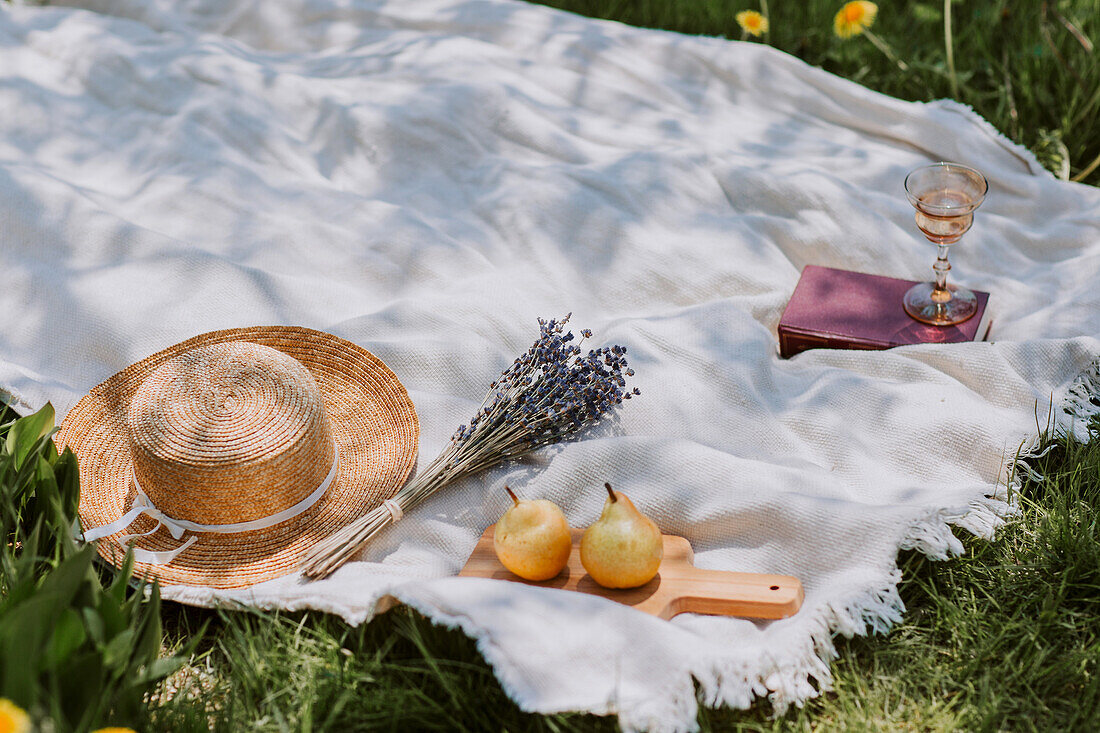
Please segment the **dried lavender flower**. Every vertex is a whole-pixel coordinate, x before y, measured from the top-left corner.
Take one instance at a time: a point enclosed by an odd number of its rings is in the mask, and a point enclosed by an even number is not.
[[[608,414],[625,399],[641,394],[637,387],[628,390],[624,376],[635,375],[627,366],[626,347],[617,345],[584,351],[581,346],[593,333],[583,328],[580,341],[573,343],[573,333],[565,330],[572,313],[561,319],[539,319],[540,338],[492,383],[486,396],[470,422],[459,426],[442,454],[384,504],[315,546],[302,563],[303,574],[310,578],[325,578],[358,552],[376,534],[447,483],[462,476],[511,460],[546,445],[573,437]]]

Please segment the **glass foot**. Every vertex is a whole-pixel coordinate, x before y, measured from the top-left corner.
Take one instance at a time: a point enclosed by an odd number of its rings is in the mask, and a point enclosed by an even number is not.
[[[921,322],[932,325],[943,326],[953,325],[964,322],[977,312],[977,299],[973,292],[968,289],[950,284],[946,285],[948,297],[944,297],[944,291],[935,291],[935,283],[928,282],[915,285],[905,295],[903,301],[905,310],[909,316]]]

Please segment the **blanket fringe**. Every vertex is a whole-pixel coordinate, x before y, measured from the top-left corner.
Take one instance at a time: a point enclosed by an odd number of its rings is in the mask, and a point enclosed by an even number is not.
[[[1046,170],[1032,151],[1020,144],[1010,139],[969,105],[952,99],[944,98],[925,103],[929,106],[934,106],[960,115],[964,117],[1007,150],[1021,160],[1033,175],[1043,175],[1053,177],[1053,174]]]
[[[1087,440],[1089,436],[1088,432],[1090,423],[1095,419],[1100,418],[1100,358],[1082,372],[1066,391],[1060,401],[1064,416],[1062,425],[1067,419],[1070,425],[1064,426],[1082,440]]]
[[[852,596],[844,603],[833,603],[819,610],[812,620],[810,638],[796,650],[784,649],[775,656],[799,661],[776,666],[762,675],[745,675],[745,669],[717,667],[699,678],[702,703],[748,709],[756,696],[769,698],[775,717],[782,716],[792,705],[800,707],[808,700],[833,689],[831,664],[838,656],[835,643],[837,634],[850,638],[857,635],[884,634],[901,621],[906,608],[897,590],[903,576],[896,564],[870,588]],[[970,502],[964,509],[939,509],[930,512],[910,526],[899,542],[898,550],[916,550],[933,559],[944,560],[962,554],[964,547],[952,528],[959,527],[980,538],[991,540],[997,530],[1020,511],[1016,500],[1025,477],[1040,482],[1044,477],[1033,468],[1030,462],[1045,455],[1054,447],[1048,437],[1060,430],[1084,440],[1089,438],[1089,424],[1100,415],[1100,358],[1083,370],[1063,394],[1052,397],[1051,406],[1058,403],[1062,413],[1051,412],[1044,432],[1021,444],[1019,451],[1006,461],[1004,477],[987,495]]]
[[[875,585],[856,595],[843,604],[829,604],[815,620],[810,648],[804,651],[801,663],[790,669],[780,670],[779,679],[769,679],[769,698],[776,716],[784,714],[792,704],[801,707],[807,700],[833,688],[831,664],[838,656],[834,639],[838,634],[848,638],[873,634],[885,634],[902,621],[906,609],[898,591],[903,572],[895,565]],[[965,511],[934,510],[913,524],[899,543],[898,550],[916,550],[933,559],[942,560],[961,554],[964,550],[962,543],[952,530],[953,526],[960,527],[979,537],[990,538],[998,527],[1003,526],[1007,518],[1018,511],[1015,506],[1002,498],[987,497],[971,502]]]
[[[796,661],[778,665],[754,678],[745,675],[742,669],[716,669],[699,679],[704,703],[712,706],[722,704],[744,709],[750,706],[754,696],[767,697],[776,717],[783,716],[791,706],[801,707],[807,701],[833,689],[831,664],[838,656],[835,640],[837,634],[849,638],[871,634],[885,634],[902,620],[906,609],[898,590],[903,575],[896,564],[879,578],[878,582],[840,603],[832,603],[819,610],[810,623],[809,640],[804,636],[797,649],[777,650],[775,657]],[[933,510],[911,526],[899,543],[899,550],[916,550],[934,559],[946,559],[963,553],[963,545],[952,530],[953,526],[962,528],[979,537],[989,539],[1018,509],[1009,499],[1007,486],[1001,486],[996,495],[973,501],[962,511]]]
[[[808,623],[809,634],[799,634],[793,645],[762,652],[761,656],[774,660],[769,668],[750,671],[743,662],[716,660],[710,668],[691,670],[699,688],[697,696],[672,695],[658,717],[650,710],[648,720],[638,720],[627,710],[619,711],[621,725],[626,731],[695,730],[696,702],[712,707],[722,705],[740,709],[748,709],[757,698],[767,697],[775,717],[784,715],[791,706],[801,707],[807,701],[833,689],[831,663],[838,658],[835,640],[837,634],[849,638],[871,634],[885,634],[903,619],[906,608],[898,590],[902,577],[901,569],[895,565],[886,569],[876,582],[840,603],[831,603],[820,609]],[[911,526],[899,542],[899,549],[915,549],[934,559],[945,559],[962,553],[964,548],[951,529],[955,525],[987,540],[1018,509],[1009,499],[1009,487],[1001,485],[994,495],[975,500],[964,509],[931,511]],[[668,728],[668,720],[680,720],[682,727]],[[654,725],[655,720],[662,720],[664,724]]]
[[[809,634],[799,634],[791,646],[760,651],[760,657],[774,660],[762,668],[743,660],[713,659],[709,665],[696,663],[688,669],[698,687],[684,685],[657,704],[651,699],[642,710],[627,708],[591,712],[617,714],[622,730],[655,732],[697,730],[698,704],[747,709],[759,698],[768,698],[775,718],[783,715],[790,709],[833,689],[832,663],[839,655],[836,646],[837,634],[849,638],[871,634],[885,634],[902,621],[906,609],[898,589],[903,575],[896,562],[875,581],[843,602],[827,604],[808,620]],[[964,546],[953,530],[955,526],[987,541],[1019,511],[1017,499],[1024,478],[1043,480],[1029,462],[1046,454],[1053,447],[1043,435],[1035,435],[1005,462],[1005,474],[989,493],[960,508],[943,508],[929,511],[907,528],[898,541],[898,550],[915,550],[937,561],[963,554]],[[1060,416],[1051,411],[1046,434],[1058,428],[1078,433],[1100,414],[1100,401],[1091,395],[1100,394],[1100,359],[1083,371],[1065,392],[1051,400],[1063,410]],[[435,620],[459,628],[476,640],[479,649],[492,665],[500,683],[512,700],[522,700],[505,664],[498,664],[499,653],[483,632],[460,618],[441,618],[437,609],[426,607],[418,609]]]
[[[906,609],[898,590],[903,575],[896,562],[884,570],[878,579],[842,602],[834,602],[816,610],[808,621],[809,634],[798,634],[789,646],[760,651],[756,659],[772,659],[762,667],[744,660],[712,659],[709,664],[696,662],[684,670],[699,684],[679,685],[660,701],[648,700],[640,708],[615,706],[590,712],[598,714],[617,714],[622,730],[661,733],[697,729],[698,704],[747,709],[759,698],[768,698],[775,718],[783,715],[790,709],[833,689],[831,663],[838,658],[835,636],[851,637],[887,633],[902,620]],[[1051,410],[1045,430],[1023,443],[1018,451],[1005,461],[1003,479],[983,496],[962,507],[931,510],[917,520],[899,537],[898,550],[915,550],[937,561],[960,555],[965,549],[953,530],[955,526],[987,541],[1019,511],[1017,499],[1024,477],[1039,481],[1043,478],[1029,463],[1053,449],[1049,436],[1060,430],[1087,439],[1089,423],[1100,415],[1100,370],[1100,358],[1079,374],[1065,393],[1051,397],[1051,407],[1058,403],[1061,413]],[[486,632],[464,617],[443,613],[432,605],[405,596],[401,600],[437,623],[460,629],[474,640],[507,695],[529,712],[544,712],[528,708],[520,685],[506,658]],[[348,609],[326,609],[349,618]],[[372,612],[355,618],[355,623],[370,619]]]

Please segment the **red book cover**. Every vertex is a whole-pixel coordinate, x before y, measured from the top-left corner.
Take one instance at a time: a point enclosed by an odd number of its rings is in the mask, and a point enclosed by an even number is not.
[[[988,292],[974,290],[978,300],[977,314],[962,323],[952,326],[932,326],[915,321],[904,311],[902,297],[916,282],[807,264],[781,317],[778,329],[781,356],[787,358],[811,348],[826,348],[876,350],[917,343],[951,343],[985,340],[989,332]]]

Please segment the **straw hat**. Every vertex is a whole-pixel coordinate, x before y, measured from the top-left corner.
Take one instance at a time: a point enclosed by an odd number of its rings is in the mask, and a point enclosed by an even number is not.
[[[162,584],[183,584],[227,588],[247,586],[293,572],[305,551],[319,540],[385,502],[404,483],[416,460],[419,425],[407,390],[381,361],[359,346],[325,333],[297,327],[257,327],[206,333],[141,360],[91,390],[63,420],[57,443],[71,448],[79,461],[81,486],[79,513],[86,540],[99,539],[99,554],[118,566],[130,541],[135,541],[135,574],[159,578]]]

